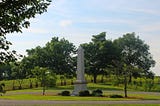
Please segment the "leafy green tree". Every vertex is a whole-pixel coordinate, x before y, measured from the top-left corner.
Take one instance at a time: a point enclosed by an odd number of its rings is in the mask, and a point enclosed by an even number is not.
[[[0,64],[0,80],[4,80],[11,79],[11,74],[10,76],[11,72],[11,68],[10,64],[6,64],[8,63],[4,64]]]
[[[18,81],[19,85],[19,89],[22,89],[23,80],[25,79],[27,75],[27,71],[24,67],[23,64],[20,63],[20,62],[16,62],[18,63],[13,64],[12,69],[12,77]]]
[[[35,18],[36,13],[37,14],[41,14],[47,11],[47,8],[51,1],[52,0],[0,0],[0,64],[5,63],[11,61],[15,61],[17,56],[15,51],[14,50],[12,51],[9,50],[9,47],[12,43],[8,41],[7,40],[5,36],[7,35],[5,34],[16,32],[22,32],[22,28],[28,28],[30,24],[29,19],[31,18]]]
[[[32,69],[34,68],[33,62],[34,64],[33,60],[34,61],[33,59],[28,57],[27,59],[27,57],[23,57],[23,60],[22,58],[21,63],[23,67],[26,71],[26,78],[29,79],[30,84],[30,88],[34,87],[33,86],[33,84],[34,78],[33,80],[34,76],[34,75],[31,70]]]
[[[14,51],[9,51],[9,47],[11,44],[11,42],[7,41],[5,36],[1,36],[0,34],[0,64],[4,64],[11,61],[15,61],[16,59],[16,55],[17,57],[16,52],[17,51],[12,50]]]
[[[115,45],[117,45],[117,46],[121,52],[120,51],[121,57],[120,55],[119,63],[121,63],[122,64],[120,68],[122,69],[122,72],[121,72],[124,76],[124,85],[125,97],[127,97],[127,82],[131,82],[131,79],[135,72],[136,67],[137,68],[141,71],[138,72],[139,74],[143,74],[149,72],[149,69],[155,65],[155,62],[152,57],[150,52],[149,51],[149,46],[143,42],[140,38],[135,36],[135,33],[128,33],[119,38],[114,41]],[[128,79],[127,76],[129,76],[129,80],[126,79]],[[136,71],[137,73],[137,69]]]
[[[98,82],[97,81],[97,77],[98,75],[106,73],[106,70],[105,70],[108,65],[111,64],[112,59],[116,57],[115,53],[115,48],[111,40],[106,40],[106,33],[104,32],[101,33],[97,35],[94,35],[92,39],[92,42],[88,43],[82,44],[83,49],[84,47],[85,53],[86,70],[87,74],[94,76],[93,77],[94,83]]]
[[[5,84],[3,83],[1,83],[0,86],[0,92],[1,94],[0,95],[3,96],[1,95],[7,92],[4,90]]]
[[[28,28],[30,24],[30,22],[28,20],[31,18],[35,18],[36,13],[37,14],[41,14],[47,11],[47,8],[51,1],[52,0],[1,0],[0,3],[0,32],[0,36],[3,36],[7,34],[8,33],[18,32],[22,32],[22,28]]]
[[[43,67],[47,67],[53,71],[53,73],[59,74],[60,75],[69,74],[73,74],[75,71],[74,62],[75,64],[74,57],[73,59],[76,50],[74,45],[67,40],[63,39],[58,40],[60,39],[57,37],[53,37],[51,41],[46,44],[45,47],[41,47],[39,46],[34,49],[28,50],[27,49],[28,54],[28,58],[32,58],[33,61],[31,61],[33,65]]]
[[[155,62],[152,57],[151,53],[149,51],[149,45],[145,44],[144,41],[143,41],[137,36],[136,38],[135,33],[128,33],[124,35],[122,35],[124,36],[117,39],[114,41],[119,48],[120,48],[121,52],[122,61],[127,65],[136,66],[143,69],[143,73],[147,73],[150,69],[152,67],[154,67],[155,63]],[[131,82],[131,77],[133,76],[134,70],[129,70],[130,72],[130,78],[129,82]]]
[[[47,88],[48,86],[51,87],[55,85],[56,81],[56,77],[55,74],[51,73],[51,71],[50,71],[46,68],[41,67],[37,66],[32,70],[35,76],[39,81],[40,79],[41,84],[43,88],[43,93],[41,94],[45,95],[46,86]],[[52,85],[53,83],[54,85]]]

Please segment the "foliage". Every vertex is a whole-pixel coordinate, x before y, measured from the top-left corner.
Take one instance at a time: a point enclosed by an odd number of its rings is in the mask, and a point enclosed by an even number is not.
[[[102,90],[98,89],[92,91],[92,96],[103,96],[103,94]]]
[[[19,62],[12,64],[12,66],[11,70],[12,70],[11,74],[12,78],[18,80],[19,84],[19,89],[23,89],[22,88],[23,79],[26,78],[27,71],[26,70],[23,66],[24,65]]]
[[[15,57],[19,56],[15,53],[17,52],[13,50],[14,51],[10,51],[9,48],[9,46],[13,44],[12,43],[6,40],[6,37],[1,35],[1,31],[0,34],[0,64],[8,63],[8,62],[17,60],[17,58]]]
[[[34,18],[36,14],[41,14],[46,11],[47,8],[51,1],[52,0],[1,0],[0,3],[0,64],[2,64],[8,62],[18,60],[16,59],[20,56],[21,58],[21,55],[17,55],[15,50],[11,51],[9,50],[9,46],[13,44],[12,43],[8,41],[7,41],[6,37],[5,37],[7,33],[20,32],[22,32],[22,28],[28,28],[30,24],[30,22],[28,21],[30,18]]]
[[[48,75],[47,78],[47,86],[50,87],[55,87],[56,85],[56,75]]]
[[[85,51],[84,55],[85,54],[86,69],[86,73],[93,76],[94,83],[96,83],[97,77],[97,76],[101,74],[105,75],[103,74],[108,74],[107,70],[106,69],[108,65],[110,65],[112,60],[116,57],[117,57],[116,52],[116,50],[111,40],[106,40],[106,34],[107,33],[103,32],[97,35],[93,35],[92,42],[88,43],[82,44],[82,48],[83,47]]]
[[[155,62],[152,57],[151,53],[149,51],[149,45],[145,44],[144,41],[142,41],[139,37],[138,35],[136,38],[135,33],[128,33],[124,35],[122,35],[124,36],[117,39],[114,41],[115,45],[119,46],[119,48],[121,52],[121,60],[119,60],[127,65],[129,65],[133,67],[138,67],[138,68],[143,70],[138,72],[140,73],[138,74],[144,73],[144,74],[148,72],[152,66],[153,68],[155,64]],[[129,74],[133,75],[134,71],[133,69],[129,70]]]
[[[147,91],[151,91],[151,90],[154,86],[154,81],[151,79],[146,79],[144,85],[144,90]]]
[[[61,95],[64,96],[70,96],[70,91],[62,91]]]
[[[125,97],[127,97],[127,83],[131,83],[132,79],[132,76],[135,75],[137,75],[133,77],[135,77],[145,75],[149,72],[150,68],[154,66],[155,64],[155,62],[152,57],[149,51],[149,46],[143,42],[140,38],[135,36],[135,33],[128,33],[124,35],[122,35],[124,36],[119,38],[115,40],[114,39],[114,44],[118,46],[116,47],[119,47],[120,53],[120,59],[116,60],[114,60],[114,64],[115,70],[114,70],[115,72],[121,70],[121,72],[119,74],[124,76],[124,87]],[[128,77],[129,75],[129,79],[128,81]],[[120,64],[117,64],[118,63]]]
[[[0,85],[0,92],[1,94],[2,92],[1,97],[2,95],[3,94],[7,92],[4,90],[5,85],[6,84],[2,83]]]
[[[4,35],[3,36],[8,33],[19,32],[21,32],[21,30],[24,26],[24,28],[28,28],[30,24],[28,20],[28,19],[33,18],[34,18],[36,14],[43,14],[41,13],[48,11],[46,10],[51,1],[52,0],[1,0],[0,3],[0,35],[0,36]]]
[[[47,87],[52,87],[56,85],[56,78],[55,74],[51,73],[51,71],[46,68],[41,67],[37,66],[32,70],[32,71],[36,79],[37,77],[38,81],[39,79],[43,88],[43,95],[45,95],[46,86]],[[52,81],[53,79],[53,83]]]
[[[47,67],[52,70],[52,73],[54,73],[62,75],[66,74],[73,75],[74,72],[75,74],[75,65],[74,56],[76,49],[75,51],[75,46],[67,40],[63,39],[58,40],[60,39],[57,37],[53,37],[51,41],[46,44],[45,47],[41,47],[39,46],[33,49],[29,50],[27,50],[28,56],[28,60],[30,60],[28,64],[31,64],[31,67],[39,66],[40,67]]]
[[[79,92],[79,96],[90,96],[90,92],[87,90],[83,90],[85,91],[81,91]]]

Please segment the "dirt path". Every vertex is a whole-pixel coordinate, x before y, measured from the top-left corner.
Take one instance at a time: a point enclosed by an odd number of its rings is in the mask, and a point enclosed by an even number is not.
[[[55,104],[83,104],[81,105],[86,104],[160,104],[160,100],[147,100],[131,101],[50,101],[34,100],[35,101],[30,100],[26,101],[28,100],[19,100],[21,101],[17,100],[0,100],[0,106],[9,106],[22,105],[26,105],[24,106],[29,105],[29,106],[34,105],[41,105],[39,104],[43,105],[48,104],[48,105]]]

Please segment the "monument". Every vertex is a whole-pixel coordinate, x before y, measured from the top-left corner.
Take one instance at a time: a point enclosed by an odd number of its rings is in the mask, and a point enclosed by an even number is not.
[[[82,91],[87,90],[86,83],[87,85],[85,78],[84,67],[85,69],[84,64],[84,49],[80,46],[79,46],[77,54],[77,73],[76,71],[77,75],[77,78],[74,84],[74,89],[72,93],[72,95],[76,95],[74,96],[79,95],[79,92]]]

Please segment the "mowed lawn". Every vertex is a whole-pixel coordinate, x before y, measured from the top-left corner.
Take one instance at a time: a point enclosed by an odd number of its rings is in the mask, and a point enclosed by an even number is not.
[[[109,100],[107,101],[128,100],[160,100],[160,93],[158,92],[142,92],[129,90],[128,93],[128,98],[109,98],[109,94],[110,95],[116,94],[124,96],[123,88],[119,87],[109,86],[111,85],[93,84],[88,84],[88,89],[90,92],[90,93],[95,89],[102,89],[104,97],[88,97],[70,96],[61,96],[57,94],[63,92],[61,91],[67,90],[71,92],[73,91],[73,86],[62,86],[54,88],[49,88],[51,89],[46,90],[46,95],[43,96],[42,93],[42,88],[31,89],[19,90],[11,91],[7,91],[7,93],[2,96],[0,96],[0,99],[15,100],[48,100],[65,101],[99,101],[104,101]]]

